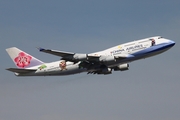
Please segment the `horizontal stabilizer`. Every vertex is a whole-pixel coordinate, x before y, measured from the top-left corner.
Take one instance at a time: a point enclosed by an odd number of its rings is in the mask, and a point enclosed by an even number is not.
[[[27,73],[36,71],[36,69],[26,69],[12,68],[8,68],[5,70],[8,70],[12,72],[21,73]]]

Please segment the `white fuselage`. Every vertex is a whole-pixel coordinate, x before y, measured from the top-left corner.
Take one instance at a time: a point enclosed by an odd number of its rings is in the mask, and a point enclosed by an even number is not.
[[[87,54],[90,56],[100,56],[106,58],[107,58],[107,56],[119,57],[123,57],[126,59],[116,59],[116,61],[107,62],[103,63],[108,67],[111,68],[121,64],[128,63],[137,60],[153,56],[161,53],[164,52],[174,46],[175,42],[172,41],[158,36],[157,37],[153,37],[135,41],[123,44],[118,45],[114,47],[101,51],[93,53]],[[18,76],[39,76],[58,75],[67,75],[74,74],[78,73],[91,71],[91,69],[84,68],[79,66],[79,65],[81,62],[81,61],[76,63],[67,61],[66,60],[66,64],[64,69],[62,64],[62,67],[60,64],[64,61],[62,60],[54,62],[48,63],[47,63],[29,68],[30,69],[38,69],[34,72],[23,74],[14,73]]]

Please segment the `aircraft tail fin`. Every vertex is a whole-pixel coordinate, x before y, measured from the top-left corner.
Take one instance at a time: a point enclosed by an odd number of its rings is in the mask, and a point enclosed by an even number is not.
[[[6,50],[9,55],[13,61],[17,68],[21,68],[22,69],[31,67],[43,64],[43,62],[36,58],[21,50],[15,47],[10,47],[12,48],[7,48]]]

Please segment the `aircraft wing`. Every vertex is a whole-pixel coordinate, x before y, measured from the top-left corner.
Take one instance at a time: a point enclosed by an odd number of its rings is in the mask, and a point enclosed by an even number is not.
[[[76,53],[70,52],[60,51],[48,49],[40,48],[38,48],[40,52],[44,52],[47,53],[61,57],[63,58],[61,59],[68,60],[73,62],[84,61],[94,61],[100,57],[100,56],[89,55],[87,54]]]
[[[40,52],[44,52],[47,53],[58,56],[63,57],[73,55],[76,53],[68,52],[60,51],[48,49],[40,48],[38,48]]]

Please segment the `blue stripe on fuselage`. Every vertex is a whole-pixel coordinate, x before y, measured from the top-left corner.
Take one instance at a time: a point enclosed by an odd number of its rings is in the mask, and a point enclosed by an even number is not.
[[[176,44],[173,42],[169,42],[171,43],[163,43],[158,45],[152,46],[151,47],[138,52],[131,54],[134,55],[135,57],[138,56],[136,57],[140,56],[143,56],[149,54],[151,54],[163,51],[170,48],[174,46]]]

